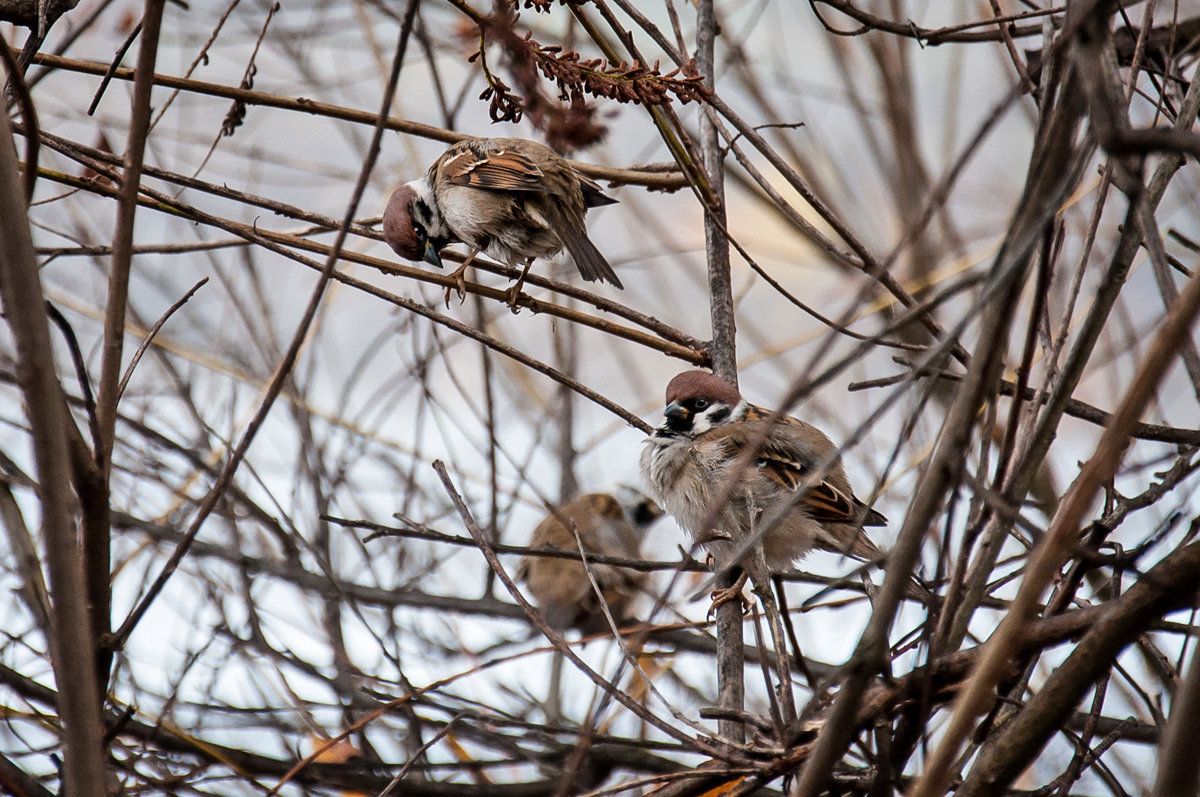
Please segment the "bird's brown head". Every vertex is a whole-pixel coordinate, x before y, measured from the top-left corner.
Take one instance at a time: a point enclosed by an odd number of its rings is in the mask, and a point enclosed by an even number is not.
[[[745,406],[737,387],[705,370],[690,370],[679,374],[669,382],[666,393],[665,425],[661,429],[670,434],[695,435],[735,419],[745,412]]]
[[[384,239],[398,255],[413,261],[424,261],[441,268],[442,264],[438,252],[453,239],[439,213],[427,180],[417,180],[401,186],[391,196],[383,215],[382,226]]]
[[[666,400],[668,404],[682,399],[701,398],[721,401],[731,406],[738,404],[741,400],[741,396],[737,388],[728,382],[707,371],[697,369],[683,372],[675,376],[668,384],[666,390]]]

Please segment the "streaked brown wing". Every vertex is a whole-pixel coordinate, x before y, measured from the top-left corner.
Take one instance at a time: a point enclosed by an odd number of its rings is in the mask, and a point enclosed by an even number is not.
[[[441,177],[452,184],[490,190],[526,191],[543,193],[548,190],[542,181],[543,173],[530,158],[512,149],[493,149],[480,152],[466,147],[450,157],[441,165]]]
[[[822,481],[809,487],[799,502],[809,515],[818,521],[840,523],[853,522],[858,512],[855,500],[826,481]],[[805,470],[793,462],[774,458],[762,457],[758,463],[764,474],[787,490],[797,490],[805,479]]]
[[[849,523],[855,522],[859,513],[858,503],[854,499],[827,482],[824,480],[807,491],[800,502],[814,519],[822,522]]]
[[[860,514],[865,513],[862,522],[864,526],[879,526],[888,524],[886,518],[875,510],[867,508],[858,500],[827,481],[823,480],[807,489],[799,503],[812,518],[821,522],[846,523],[856,523]],[[808,469],[793,460],[763,454],[758,463],[764,474],[787,490],[797,490],[803,482]]]
[[[866,526],[887,525],[887,520],[883,515],[866,507],[850,493],[837,487],[825,479],[808,488],[798,503],[818,522],[855,523],[860,514],[865,515],[862,524]],[[798,489],[812,469],[812,455],[786,436],[769,437],[761,442],[756,461],[761,473],[786,490],[793,491]],[[723,426],[705,433],[720,438],[731,456],[737,456],[758,439],[763,421],[771,413],[751,405],[747,416],[753,418],[744,424]],[[787,418],[783,423],[800,423]]]
[[[770,436],[762,442],[757,455],[757,462],[767,475],[786,489],[793,490],[797,489],[811,469],[811,462],[808,455],[784,436]],[[745,438],[739,442],[739,447],[751,445],[764,424],[754,421],[744,425],[746,432]]]
[[[803,469],[794,462],[764,455],[759,457],[757,464],[764,474],[771,480],[776,482],[783,488],[790,491],[797,489],[804,477]]]

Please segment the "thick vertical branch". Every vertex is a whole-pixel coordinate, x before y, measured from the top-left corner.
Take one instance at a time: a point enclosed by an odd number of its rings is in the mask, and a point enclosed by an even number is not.
[[[24,396],[31,430],[54,616],[52,646],[52,661],[56,682],[64,752],[64,792],[74,795],[95,794],[105,780],[99,693],[92,669],[95,648],[87,611],[83,561],[70,510],[76,503],[71,490],[67,426],[71,422],[54,369],[50,334],[23,192],[7,114],[0,113],[0,297],[17,350],[17,374]]]
[[[708,115],[707,106],[700,117],[700,133],[703,162],[716,203],[705,213],[705,235],[712,330],[712,360],[714,373],[736,385],[737,377],[735,338],[736,329],[731,284],[729,246],[724,230],[726,225],[723,184],[723,155],[716,126]],[[697,64],[709,88],[715,87],[714,44],[716,21],[712,0],[702,0],[699,4]]]
[[[102,693],[106,690],[113,652],[107,643],[111,628],[111,570],[109,480],[114,441],[133,241],[133,228],[138,199],[145,147],[150,125],[150,104],[164,0],[146,0],[128,136],[124,159],[123,180],[118,199],[104,326],[104,342],[96,414],[100,449],[94,454],[100,472],[80,486],[79,496],[83,513],[83,556],[87,566],[87,588],[93,638],[104,643],[95,652],[96,677]]]
[[[480,344],[485,420],[488,437],[487,455],[489,498],[489,507],[487,531],[493,541],[498,540],[499,492],[497,458],[496,454],[498,447],[493,376],[493,366],[490,351],[486,345]],[[476,323],[480,331],[485,331],[487,326],[486,315],[482,298],[476,295],[475,300]],[[495,585],[494,573],[490,568],[486,568],[484,575],[484,587],[481,594],[490,595]]]
[[[558,503],[562,504],[577,497],[581,492],[576,473],[576,461],[578,457],[573,436],[575,412],[574,392],[567,387],[560,385],[557,391],[558,450],[559,478]],[[574,379],[578,379],[578,334],[574,325],[565,325],[554,339],[554,347],[557,364],[561,371]]]
[[[729,244],[724,232],[726,221],[723,186],[723,156],[716,126],[707,114],[712,110],[705,106],[700,116],[700,136],[703,163],[714,200],[705,215],[705,235],[712,332],[711,356],[713,372],[736,385],[737,379],[735,336],[736,330],[730,272]],[[722,708],[741,711],[744,701],[743,627],[740,602],[728,600],[717,608],[717,632],[719,645],[717,659],[718,703]],[[698,7],[698,23],[696,56],[699,69],[710,89],[715,86],[714,43],[717,24],[712,0],[700,0]],[[718,728],[723,737],[739,743],[744,737],[744,729],[737,720],[721,719]],[[725,589],[733,585],[737,573],[731,572],[725,575],[720,586]]]
[[[116,226],[114,231],[112,261],[109,276],[97,413],[101,438],[101,450],[96,453],[97,459],[109,473],[117,410],[117,388],[122,370],[121,363],[132,251],[133,229],[150,117],[150,102],[164,0],[146,0],[142,23],[143,30],[136,71],[128,137],[125,150],[122,183],[118,197]]]

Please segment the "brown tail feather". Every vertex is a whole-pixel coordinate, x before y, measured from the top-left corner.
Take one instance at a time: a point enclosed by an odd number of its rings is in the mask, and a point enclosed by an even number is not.
[[[876,561],[882,557],[882,552],[861,530],[857,530],[852,544],[849,550],[843,550],[842,552],[851,557],[863,561]]]
[[[603,193],[603,190],[598,183],[588,178],[578,174],[579,179],[579,183],[584,199],[586,208],[598,207],[618,203],[617,199],[610,197]]]
[[[865,563],[886,569],[887,562],[885,554],[877,547],[861,529],[856,529],[853,539],[848,547],[834,535],[818,536],[816,543],[817,548],[841,554]],[[905,587],[906,597],[923,602],[931,600],[933,593],[913,574]],[[847,530],[853,527],[843,525],[842,529]]]
[[[609,263],[590,240],[582,229],[569,224],[560,226],[560,236],[571,255],[580,274],[587,281],[605,281],[623,290],[623,285]]]

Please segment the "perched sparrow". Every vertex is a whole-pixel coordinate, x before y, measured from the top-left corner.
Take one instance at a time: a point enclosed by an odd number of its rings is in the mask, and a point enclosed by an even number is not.
[[[574,552],[580,549],[570,525],[573,521],[584,549],[587,553],[635,559],[639,558],[641,541],[646,531],[662,514],[662,510],[646,496],[630,487],[620,487],[615,496],[599,493],[585,495],[555,509],[533,531],[530,547],[546,546]],[[582,562],[571,559],[525,556],[518,565],[517,578],[525,583],[548,623],[559,630],[574,626],[587,633],[608,629],[608,624]],[[588,564],[614,619],[619,623],[630,618],[630,610],[646,578],[647,574],[610,565]]]
[[[430,166],[426,176],[400,187],[392,195],[383,216],[383,237],[396,253],[411,260],[423,260],[441,268],[440,249],[453,241],[463,242],[472,250],[463,265],[452,275],[463,293],[463,271],[480,251],[513,267],[523,262],[523,274],[508,296],[514,305],[533,259],[553,257],[565,247],[570,253],[581,276],[588,281],[602,280],[623,288],[611,266],[587,236],[583,219],[588,208],[614,203],[595,182],[575,172],[568,161],[543,144],[515,138],[469,138],[453,145]]]
[[[822,480],[810,486],[798,500],[795,491],[836,448],[817,428],[788,416],[769,423],[770,411],[747,403],[733,385],[707,372],[695,370],[682,373],[671,380],[666,391],[665,422],[648,438],[641,459],[641,472],[650,492],[714,558],[720,570],[730,566],[759,521],[769,522],[789,502],[795,502],[761,538],[766,566],[773,571],[783,569],[816,547],[865,559],[875,559],[881,553],[859,527],[886,525],[886,518],[856,499],[839,462],[829,465]],[[752,464],[736,477],[738,482],[719,511],[712,503],[722,495],[741,454],[765,433]]]

